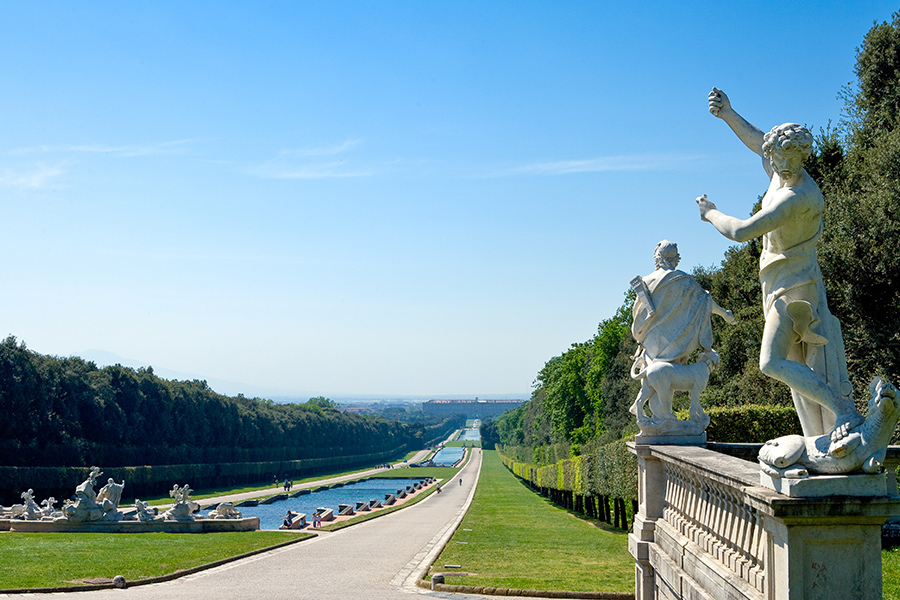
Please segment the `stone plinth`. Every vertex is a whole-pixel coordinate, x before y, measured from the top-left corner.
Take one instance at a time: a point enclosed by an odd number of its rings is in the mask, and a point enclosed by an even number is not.
[[[202,533],[244,531],[255,531],[259,529],[259,517],[248,517],[239,519],[198,519],[191,521],[164,521],[146,522],[136,521],[70,523],[66,522],[14,520],[0,520],[0,530],[27,532],[83,532],[106,533],[144,533],[155,532],[178,533]]]
[[[865,497],[844,495],[816,497],[790,497],[761,486],[759,465],[697,447],[629,445],[638,458],[639,509],[629,541],[629,549],[636,560],[636,599],[645,600],[660,598],[697,598],[723,600],[808,600],[842,598],[869,600],[881,598],[881,526],[887,518],[900,513],[900,496],[889,494]]]
[[[797,479],[773,477],[767,473],[761,470],[760,475],[760,484],[764,487],[790,497],[821,497],[836,496],[877,497],[889,495],[892,491],[888,486],[887,473],[868,475],[864,474],[848,475],[819,475]]]
[[[706,442],[706,431],[700,434],[694,435],[647,435],[640,433],[635,436],[635,444],[644,445],[682,445],[703,446]]]

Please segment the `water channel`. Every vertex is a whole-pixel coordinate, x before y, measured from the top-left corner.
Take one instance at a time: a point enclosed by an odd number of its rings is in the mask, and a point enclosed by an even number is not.
[[[319,507],[331,508],[337,516],[339,504],[349,504],[355,507],[356,502],[383,501],[385,494],[394,494],[398,491],[423,480],[419,478],[373,478],[364,481],[326,490],[306,494],[268,504],[263,504],[253,507],[243,507],[237,508],[244,517],[259,517],[261,530],[274,530],[279,528],[288,510],[297,513],[306,513],[308,522]]]
[[[480,441],[480,429],[464,429],[458,437],[458,441]]]
[[[451,466],[453,465],[463,458],[466,449],[462,447],[445,447],[436,453],[431,460],[435,466]]]

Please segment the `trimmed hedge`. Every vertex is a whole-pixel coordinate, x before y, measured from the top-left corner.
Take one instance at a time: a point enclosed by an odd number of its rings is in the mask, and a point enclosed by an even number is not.
[[[497,443],[498,453],[505,467],[521,479],[562,506],[606,521],[627,529],[626,503],[630,503],[633,511],[637,501],[637,458],[627,450],[626,440],[620,440],[597,448],[582,447],[583,454],[545,466],[523,462],[511,457],[532,455],[531,449],[524,447],[503,447]],[[763,442],[785,435],[801,432],[799,421],[793,406],[745,405],[737,407],[712,407],[707,410],[711,420],[707,435],[710,441],[725,443]],[[609,512],[608,499],[613,499],[614,515]],[[686,420],[686,412],[678,417]]]
[[[705,409],[711,420],[707,433],[707,439],[712,442],[731,443],[762,443],[785,435],[802,434],[799,418],[793,406],[771,405],[744,405],[733,407],[712,407]],[[685,419],[689,416],[686,411],[678,414],[679,418]]]
[[[222,486],[239,486],[273,481],[274,477],[285,477],[298,478],[319,472],[374,464],[385,462],[406,452],[408,446],[401,446],[390,451],[368,454],[325,457],[287,461],[143,466],[101,468],[103,474],[97,488],[105,484],[107,477],[126,484],[124,493],[127,498],[164,494],[174,484],[187,484],[198,489]],[[30,488],[34,490],[37,497],[42,498],[50,495],[62,499],[68,498],[74,491],[75,487],[89,477],[90,468],[84,467],[18,467],[0,466],[0,505],[8,505],[19,501],[21,492]]]
[[[637,462],[626,446],[626,440],[619,440],[577,456],[544,467],[515,460],[504,453],[504,449],[497,445],[498,455],[506,468],[528,484],[564,507],[605,521],[623,529],[628,529],[626,502],[631,504],[632,514],[637,502]],[[609,507],[609,499],[613,499],[613,512]]]

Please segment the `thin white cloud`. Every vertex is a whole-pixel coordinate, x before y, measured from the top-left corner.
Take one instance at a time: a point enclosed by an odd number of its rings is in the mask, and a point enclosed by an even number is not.
[[[188,144],[195,140],[186,139],[143,145],[123,145],[119,146],[94,144],[95,145],[63,145],[53,146],[47,145],[15,149],[8,152],[9,155],[22,155],[38,153],[82,153],[105,154],[123,157],[131,157],[155,155],[172,154],[183,152]]]
[[[252,174],[267,179],[312,179],[364,177],[376,174],[377,170],[373,168],[354,166],[350,161],[346,161],[342,158],[323,159],[337,156],[346,153],[360,144],[360,140],[348,140],[340,144],[332,146],[314,148],[286,149],[279,152],[276,157],[247,170]]]
[[[494,176],[525,175],[563,175],[581,173],[621,172],[630,171],[658,171],[671,170],[700,158],[698,155],[623,155],[571,160],[536,162],[509,168],[495,172]]]
[[[279,154],[280,157],[320,157],[337,155],[345,152],[355,147],[361,143],[360,140],[347,140],[341,144],[332,146],[313,148],[290,149],[282,150]]]
[[[254,174],[267,179],[311,179],[364,177],[376,174],[376,169],[352,169],[340,161],[291,166],[287,165],[265,164],[250,171]]]
[[[57,178],[67,172],[70,165],[67,161],[49,165],[41,163],[16,169],[8,167],[0,169],[0,185],[20,190],[29,190],[44,189],[50,187]]]

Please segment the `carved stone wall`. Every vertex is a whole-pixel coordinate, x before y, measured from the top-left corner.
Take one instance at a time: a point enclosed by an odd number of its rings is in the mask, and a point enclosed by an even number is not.
[[[862,497],[790,498],[759,486],[760,477],[758,464],[696,447],[630,445],[639,463],[639,510],[628,546],[636,561],[636,598],[643,599],[787,600],[836,598],[881,599],[881,526],[887,518],[900,513],[900,496]]]

